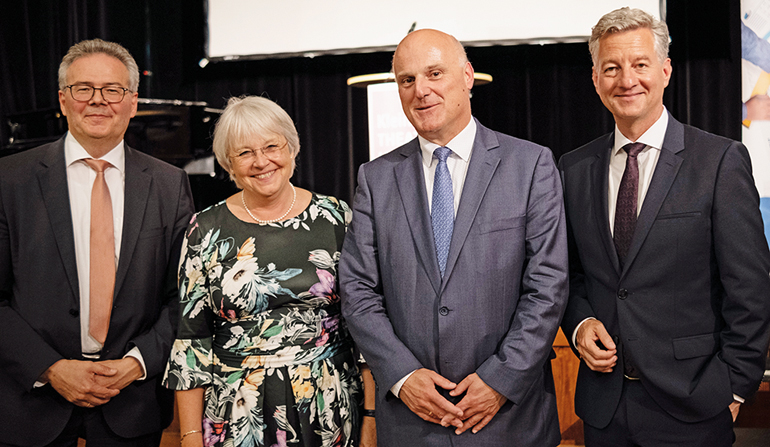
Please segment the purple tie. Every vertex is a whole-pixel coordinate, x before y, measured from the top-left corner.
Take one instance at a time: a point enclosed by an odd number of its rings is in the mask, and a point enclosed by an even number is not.
[[[637,219],[639,170],[637,156],[647,146],[641,143],[628,143],[623,148],[627,153],[626,167],[623,174],[618,193],[614,225],[614,241],[619,260],[622,267],[629,250],[635,230]],[[624,376],[631,378],[640,378],[630,352],[625,349],[625,345],[621,344],[623,358]]]
[[[629,250],[634,233],[637,219],[638,197],[639,170],[637,158],[638,154],[647,146],[643,143],[628,143],[623,148],[628,154],[624,171],[618,192],[614,224],[614,242],[621,266],[622,266]]]

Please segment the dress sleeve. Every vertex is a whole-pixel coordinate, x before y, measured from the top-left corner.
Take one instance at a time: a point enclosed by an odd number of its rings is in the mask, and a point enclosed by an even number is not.
[[[347,229],[347,227],[350,223],[352,220],[352,211],[349,206],[345,201],[341,200],[338,202],[340,203],[340,207],[343,213],[345,226]]]
[[[180,318],[177,335],[170,355],[163,382],[166,387],[175,390],[186,390],[206,386],[211,383],[214,357],[212,349],[214,322],[213,302],[209,285],[209,275],[222,268],[219,263],[217,246],[211,243],[213,230],[202,229],[195,214],[186,232],[181,254],[178,276],[180,307]]]
[[[330,197],[330,201],[332,204],[334,212],[335,226],[335,234],[337,241],[337,248],[338,252],[341,252],[347,230],[352,218],[352,212],[348,205],[345,201]],[[338,262],[338,257],[334,259]]]

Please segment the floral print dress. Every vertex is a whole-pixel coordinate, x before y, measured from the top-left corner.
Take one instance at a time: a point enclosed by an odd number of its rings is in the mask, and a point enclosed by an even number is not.
[[[362,391],[351,340],[340,314],[340,302],[337,293],[336,270],[346,227],[351,214],[346,204],[331,197],[314,194],[310,204],[299,216],[281,222],[263,225],[245,222],[235,217],[223,201],[195,215],[188,228],[181,256],[179,275],[181,320],[163,382],[170,389],[183,390],[205,387],[203,425],[205,446],[356,446],[360,428],[358,411]]]

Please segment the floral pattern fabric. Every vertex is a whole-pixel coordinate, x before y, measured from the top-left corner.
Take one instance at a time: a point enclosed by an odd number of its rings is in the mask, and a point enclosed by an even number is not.
[[[299,216],[281,222],[263,225],[244,222],[234,216],[223,202],[196,214],[189,225],[182,251],[179,273],[181,320],[164,379],[166,387],[179,390],[205,387],[203,425],[205,446],[270,446],[351,446],[356,444],[359,431],[359,407],[362,391],[351,340],[340,314],[340,304],[337,292],[336,271],[345,230],[351,214],[346,204],[331,197],[314,194],[310,204]]]

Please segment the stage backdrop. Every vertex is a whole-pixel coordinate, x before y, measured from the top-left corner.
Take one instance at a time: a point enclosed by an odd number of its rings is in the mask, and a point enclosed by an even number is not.
[[[770,0],[742,0],[741,5],[742,100],[743,104],[742,122],[743,140],[751,155],[754,178],[761,200],[761,208],[765,226],[765,234],[770,244],[770,97],[768,93],[770,82]]]
[[[345,200],[353,199],[357,167],[369,159],[366,89],[347,87],[346,80],[351,76],[388,71],[393,52],[356,53],[324,56],[213,62],[202,68],[199,63],[205,56],[205,0],[140,0],[128,2],[101,0],[16,0],[4,2],[0,18],[0,148],[9,143],[10,133],[7,116],[30,111],[58,110],[56,75],[62,57],[74,42],[97,37],[122,43],[136,58],[141,74],[139,96],[145,98],[207,102],[212,108],[223,108],[228,97],[247,94],[268,96],[285,108],[296,123],[302,147],[294,184]],[[472,104],[474,116],[489,128],[552,148],[555,158],[612,130],[615,121],[600,101],[591,81],[591,62],[586,42],[545,45],[468,47],[468,55],[476,70],[494,76],[492,83],[474,88]],[[741,86],[740,1],[712,0],[705,8],[703,0],[667,1],[665,11],[671,34],[672,78],[663,98],[666,106],[679,121],[734,139],[741,139]],[[220,199],[231,193],[206,188],[200,189]],[[489,15],[499,15],[496,6],[483,9]],[[395,8],[390,2],[379,3],[382,8]],[[280,40],[292,33],[286,32],[274,38]],[[477,2],[469,2],[476,12]]]
[[[602,14],[622,6],[638,7],[660,17],[660,0],[594,0],[587,2],[568,0],[533,1],[529,0],[476,0],[472,2],[461,0],[444,0],[440,2],[416,2],[412,0],[391,0],[384,2],[353,0],[336,0],[330,3],[310,0],[257,1],[251,0],[207,0],[208,53],[210,59],[266,58],[279,56],[333,54],[392,50],[410,29],[434,28],[453,34],[467,46],[587,41],[591,28]]]

